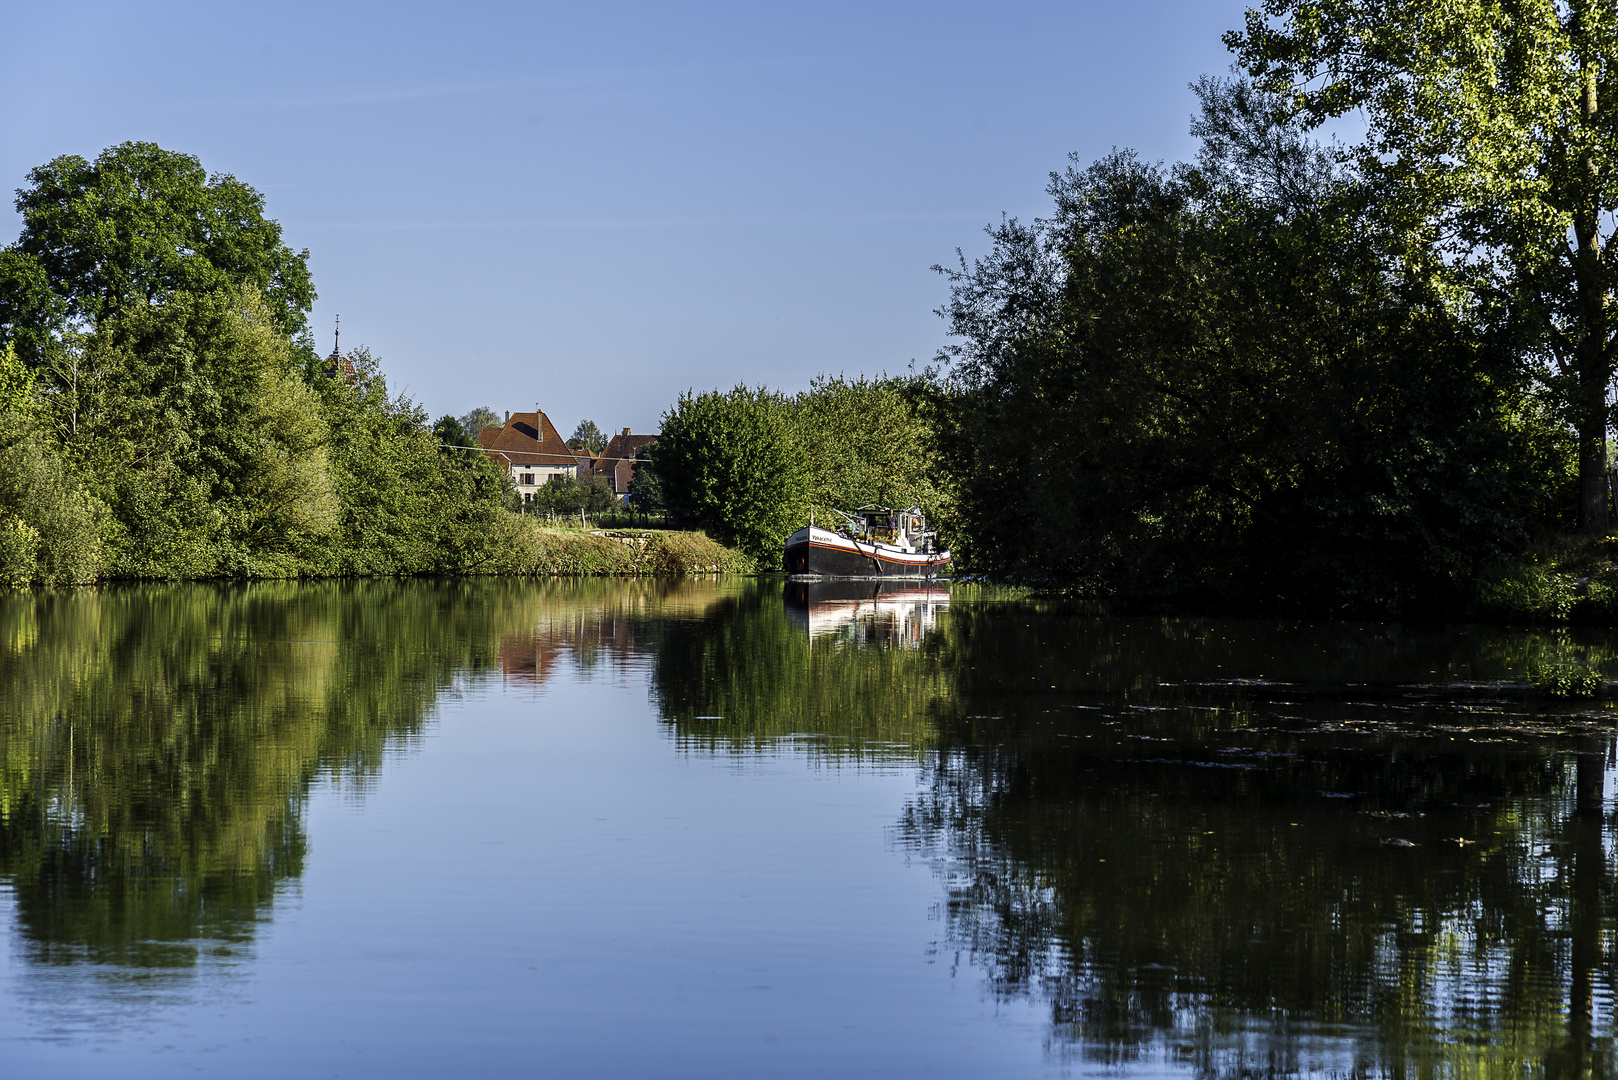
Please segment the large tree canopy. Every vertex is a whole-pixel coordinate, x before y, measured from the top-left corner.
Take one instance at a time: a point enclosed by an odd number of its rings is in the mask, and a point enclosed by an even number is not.
[[[177,293],[196,294],[251,285],[262,297],[274,325],[285,335],[300,329],[315,297],[307,265],[308,251],[294,252],[282,242],[280,225],[265,216],[263,195],[230,175],[208,175],[195,157],[141,141],[108,148],[93,162],[67,154],[32,170],[15,203],[24,221],[20,237],[0,255],[0,332],[17,341],[24,358],[37,363],[54,333],[67,324],[91,330],[109,315],[162,303]]]
[[[1618,14],[1609,2],[1544,0],[1265,0],[1226,41],[1255,78],[1313,124],[1358,109],[1370,126],[1360,162],[1386,198],[1403,212],[1410,252],[1434,254],[1468,284],[1505,301],[1541,339],[1562,404],[1580,436],[1579,526],[1586,533],[1606,530],[1606,396],[1618,350],[1607,308],[1615,285],[1614,235],[1601,236],[1618,204],[1618,115],[1611,100],[1618,68]]]
[[[1523,545],[1560,473],[1553,437],[1500,329],[1444,296],[1439,279],[1400,268],[1371,190],[1293,128],[1275,123],[1276,101],[1248,88],[1205,83],[1200,166],[1163,170],[1122,152],[1052,177],[1055,214],[1029,227],[1011,220],[992,230],[992,254],[955,272],[946,316],[962,343],[947,354],[958,392],[943,445],[957,503],[957,548],[978,572],[1040,586],[1295,610],[1398,612],[1446,610],[1483,566]]]
[[[675,519],[703,527],[772,568],[782,552],[785,537],[805,522],[808,512],[807,485],[789,399],[775,392],[738,385],[729,392],[683,393],[675,406],[664,414],[655,465],[664,482],[664,496]]]

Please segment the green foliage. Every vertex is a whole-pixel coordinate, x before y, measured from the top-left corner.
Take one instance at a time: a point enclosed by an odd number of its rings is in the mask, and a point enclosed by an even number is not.
[[[454,572],[478,567],[489,557],[491,528],[501,515],[506,486],[495,467],[468,466],[440,452],[440,445],[427,428],[425,414],[407,397],[390,395],[376,359],[363,346],[347,353],[356,373],[353,379],[322,379],[314,383],[331,436],[328,452],[341,510],[333,540],[317,566],[320,572],[351,574],[409,574]]]
[[[805,522],[809,508],[807,475],[791,400],[771,391],[738,385],[730,392],[683,393],[675,407],[665,414],[655,460],[669,510],[678,521],[700,526],[725,543],[734,545],[766,567],[780,564],[786,536]]]
[[[242,498],[240,512],[242,527],[250,545],[259,550],[297,551],[334,531],[340,511],[326,451],[330,436],[316,393],[292,370],[272,370],[262,373],[244,412],[249,437],[243,455],[242,479],[237,486]]]
[[[607,479],[601,476],[594,476],[584,479],[568,476],[554,476],[534,494],[531,508],[536,512],[576,516],[580,511],[595,513],[615,508],[619,502]]]
[[[475,568],[489,556],[490,531],[510,482],[480,454],[443,450],[414,403],[391,395],[374,359],[362,348],[349,353],[357,376],[333,379],[312,356],[295,348],[274,324],[272,313],[253,289],[195,295],[176,292],[164,302],[108,317],[94,335],[74,339],[41,374],[40,423],[51,426],[73,475],[86,478],[97,501],[112,511],[101,532],[110,576],[148,578],[243,577],[450,572]],[[99,537],[93,523],[83,533],[93,547]],[[52,569],[42,579],[62,578]]]
[[[1481,613],[1506,620],[1556,623],[1565,622],[1579,600],[1575,576],[1536,561],[1526,562],[1515,561],[1496,564],[1488,568],[1477,582],[1477,600]]]
[[[24,339],[37,350],[53,319],[97,328],[107,316],[162,303],[181,293],[202,294],[251,286],[264,296],[271,323],[284,335],[300,329],[315,297],[307,266],[308,252],[294,253],[282,243],[280,225],[263,216],[264,196],[229,175],[208,176],[197,158],[148,143],[131,142],[107,149],[93,162],[68,154],[32,170],[15,203],[24,227],[11,252],[34,263],[16,262],[0,275],[1,323],[20,327],[37,336]]]
[[[67,304],[53,289],[44,268],[36,257],[19,250],[15,244],[0,250],[0,341],[17,349],[19,358],[31,366],[37,366],[54,353],[58,335],[68,321]]]
[[[1601,224],[1618,206],[1618,132],[1609,87],[1618,68],[1618,23],[1609,4],[1504,3],[1492,0],[1445,6],[1442,17],[1418,0],[1334,0],[1266,0],[1226,42],[1244,66],[1290,110],[1313,124],[1353,111],[1369,126],[1368,137],[1353,151],[1399,227],[1407,259],[1433,270],[1447,268],[1456,284],[1486,302],[1505,300],[1521,330],[1534,336],[1539,347],[1530,354],[1580,438],[1578,524],[1584,533],[1605,531],[1606,393],[1618,354],[1609,312],[1618,266]]]
[[[474,443],[481,430],[487,427],[502,427],[502,422],[500,416],[487,406],[479,406],[462,416],[458,418],[462,428],[471,438]]]
[[[0,519],[0,586],[15,588],[27,586],[35,581],[40,538],[36,529],[18,517],[8,516]]]
[[[1369,191],[1351,174],[1333,172],[1317,148],[1275,121],[1274,104],[1204,86],[1206,133],[1218,134],[1198,167],[1164,171],[1123,152],[1053,177],[1054,217],[1029,227],[1011,220],[992,230],[993,254],[955,272],[947,317],[963,344],[944,357],[954,365],[941,457],[958,501],[957,549],[979,573],[1041,587],[1333,613],[1444,613],[1463,604],[1480,569],[1521,549],[1565,493],[1571,463],[1556,418],[1524,378],[1508,338],[1478,314],[1453,305],[1442,280],[1404,269]]]
[[[29,413],[33,410],[36,387],[33,372],[20,360],[14,342],[7,341],[0,349],[0,413]]]
[[[608,440],[594,422],[589,420],[581,420],[568,441],[569,446],[576,449],[581,448],[588,449],[591,454],[596,455],[600,454],[607,444]]]
[[[855,379],[821,376],[794,402],[794,419],[807,468],[810,508],[825,520],[833,520],[831,512],[870,504],[904,507],[919,503],[924,513],[934,517],[947,505],[933,473],[935,449],[932,426],[926,411],[930,386],[922,379]]]
[[[92,582],[100,572],[104,509],[85,489],[46,434],[40,431],[29,417],[15,413],[0,413],[0,581],[7,585],[65,585]]]
[[[658,468],[658,444],[654,442],[641,449],[631,476],[628,492],[630,505],[639,512],[650,514],[665,514],[668,510],[668,503],[664,493],[662,475]]]
[[[451,448],[457,447],[476,446],[475,437],[469,434],[460,419],[450,415],[444,415],[435,422],[432,428],[433,435],[445,450],[446,456],[453,456]]]
[[[796,398],[740,386],[727,393],[686,394],[664,418],[660,440],[645,451],[629,493],[638,506],[667,510],[678,519],[697,524],[756,556],[762,568],[778,566],[786,537],[816,513],[829,520],[832,510],[875,504],[905,507],[918,503],[928,515],[946,512],[950,502],[934,475],[936,391],[923,379],[821,377]]]
[[[336,505],[326,448],[328,433],[317,396],[306,383],[297,355],[255,290],[174,295],[163,304],[138,308],[105,320],[103,328],[70,353],[72,366],[55,365],[46,372],[48,413],[75,464],[117,516],[120,528],[110,557],[115,575],[149,577],[252,573],[254,560],[302,556],[336,524]]]

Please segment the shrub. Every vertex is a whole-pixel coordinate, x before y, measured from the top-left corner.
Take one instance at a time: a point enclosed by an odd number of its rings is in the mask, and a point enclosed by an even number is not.
[[[1559,572],[1542,563],[1503,565],[1485,576],[1477,585],[1477,603],[1482,613],[1511,620],[1566,622],[1578,599],[1576,578],[1571,574]]]
[[[37,530],[19,518],[9,517],[0,523],[0,585],[7,587],[23,587],[29,585],[34,578],[39,539]]]

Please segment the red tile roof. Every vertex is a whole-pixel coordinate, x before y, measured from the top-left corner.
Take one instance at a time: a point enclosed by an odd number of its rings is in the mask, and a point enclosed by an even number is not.
[[[578,467],[579,461],[574,452],[568,448],[546,415],[541,411],[511,413],[502,428],[486,427],[477,434],[477,442],[497,464],[536,465]]]
[[[591,474],[608,476],[612,480],[614,491],[618,494],[626,494],[633,475],[635,459],[645,447],[657,441],[658,435],[632,435],[626,429],[623,433],[614,435],[600,456],[596,460]]]

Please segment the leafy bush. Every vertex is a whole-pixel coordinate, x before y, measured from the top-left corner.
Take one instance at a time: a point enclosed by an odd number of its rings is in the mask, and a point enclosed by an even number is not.
[[[26,415],[0,413],[0,526],[5,532],[0,571],[8,585],[34,583],[46,585],[86,583],[95,579],[101,570],[102,507],[82,485],[46,435]]]
[[[1477,604],[1481,614],[1510,621],[1565,622],[1579,600],[1575,575],[1557,571],[1551,566],[1538,562],[1498,563],[1480,579],[1476,587]]]
[[[38,531],[17,517],[0,518],[0,585],[8,587],[20,587],[30,585],[35,579],[39,541]]]

